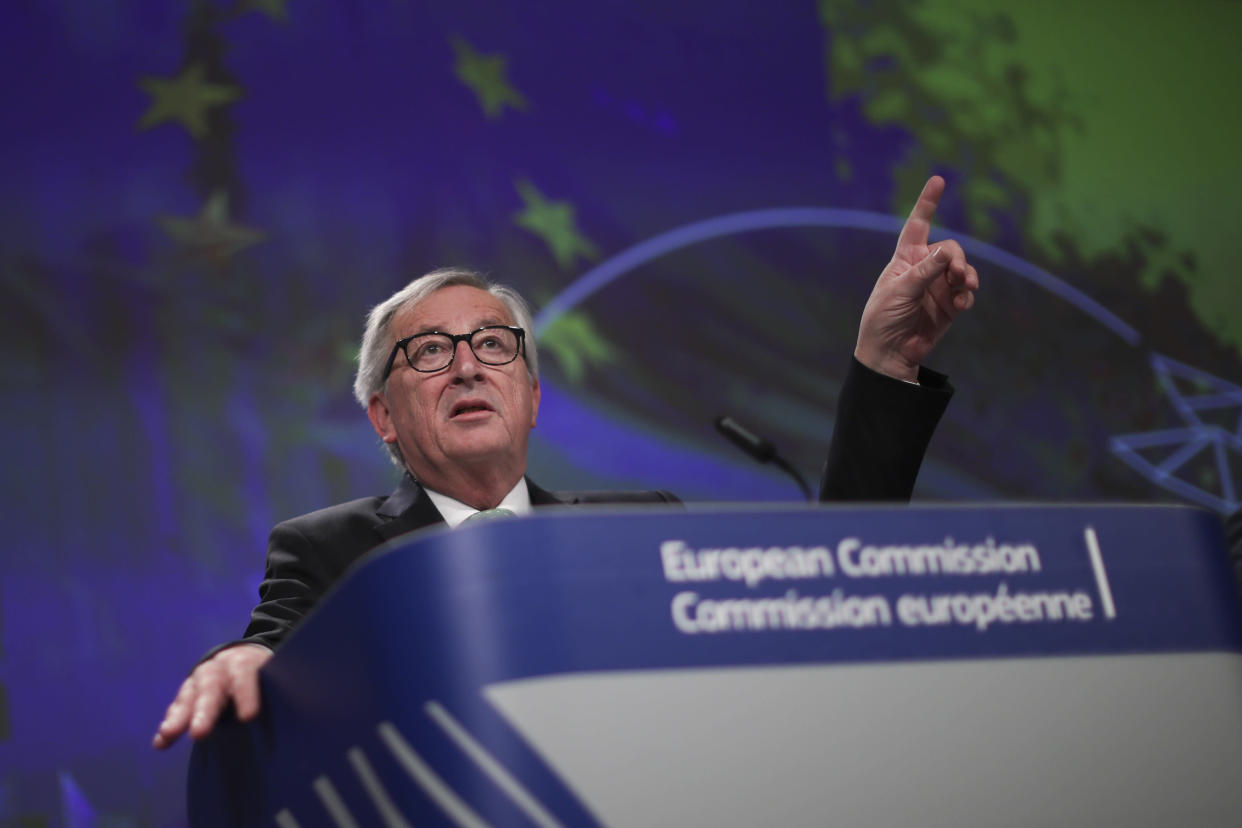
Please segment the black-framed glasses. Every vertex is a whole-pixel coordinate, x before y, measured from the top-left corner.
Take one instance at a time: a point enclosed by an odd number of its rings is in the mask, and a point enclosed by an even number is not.
[[[522,328],[513,326],[493,325],[482,327],[472,332],[463,334],[450,334],[439,332],[420,333],[399,340],[395,345],[385,366],[381,381],[387,380],[398,353],[403,352],[411,369],[421,373],[434,373],[445,369],[453,363],[459,342],[466,342],[477,360],[486,365],[499,366],[511,363],[524,351],[523,345],[525,332]]]

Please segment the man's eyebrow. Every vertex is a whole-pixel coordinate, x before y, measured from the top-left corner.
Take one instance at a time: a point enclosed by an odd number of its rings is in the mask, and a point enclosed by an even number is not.
[[[405,336],[416,336],[431,333],[443,332],[441,328],[433,325],[426,325],[417,329],[412,334],[408,334]]]

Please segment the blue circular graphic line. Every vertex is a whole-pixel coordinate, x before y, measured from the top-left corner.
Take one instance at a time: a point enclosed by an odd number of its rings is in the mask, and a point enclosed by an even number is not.
[[[763,209],[723,215],[685,225],[653,237],[626,249],[582,275],[545,306],[535,319],[536,334],[541,333],[559,317],[631,270],[668,253],[709,239],[762,229],[811,226],[870,230],[898,235],[905,219],[885,214],[852,209],[801,207]],[[1101,304],[1052,274],[1004,250],[974,238],[937,229],[931,233],[933,240],[954,237],[971,256],[1003,267],[1071,303],[1132,345],[1138,345],[1142,336],[1137,331]]]

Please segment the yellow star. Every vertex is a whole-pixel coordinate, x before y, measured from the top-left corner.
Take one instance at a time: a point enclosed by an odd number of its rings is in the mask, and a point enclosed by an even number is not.
[[[499,119],[505,105],[520,110],[526,110],[528,103],[524,96],[510,85],[506,77],[506,60],[501,54],[487,55],[478,52],[468,43],[460,37],[454,37],[451,41],[456,57],[454,68],[455,75],[474,92],[487,118],[491,120]]]
[[[228,194],[223,191],[217,191],[210,196],[197,216],[193,217],[161,216],[157,221],[166,234],[175,241],[204,255],[215,263],[222,263],[234,254],[254,245],[263,240],[266,236],[263,232],[230,222],[228,212]]]
[[[592,242],[580,234],[576,227],[574,206],[568,201],[547,201],[536,187],[528,181],[519,181],[514,184],[525,203],[525,209],[515,214],[514,219],[517,224],[542,238],[548,246],[561,269],[569,269],[577,255],[589,259],[598,257],[598,251]]]
[[[201,138],[206,130],[207,109],[230,102],[240,97],[240,91],[235,87],[205,82],[203,65],[197,63],[187,66],[176,78],[144,77],[138,83],[153,99],[150,107],[142,117],[138,125],[141,131],[167,121],[177,121],[195,138]]]

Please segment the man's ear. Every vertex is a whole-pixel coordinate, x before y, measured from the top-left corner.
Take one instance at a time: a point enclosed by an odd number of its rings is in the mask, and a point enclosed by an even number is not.
[[[530,427],[533,429],[537,423],[537,416],[541,396],[539,382],[537,378],[532,380],[532,406]]]
[[[397,442],[397,433],[386,400],[381,393],[377,392],[371,396],[367,410],[368,416],[376,432],[383,442],[390,444]]]

